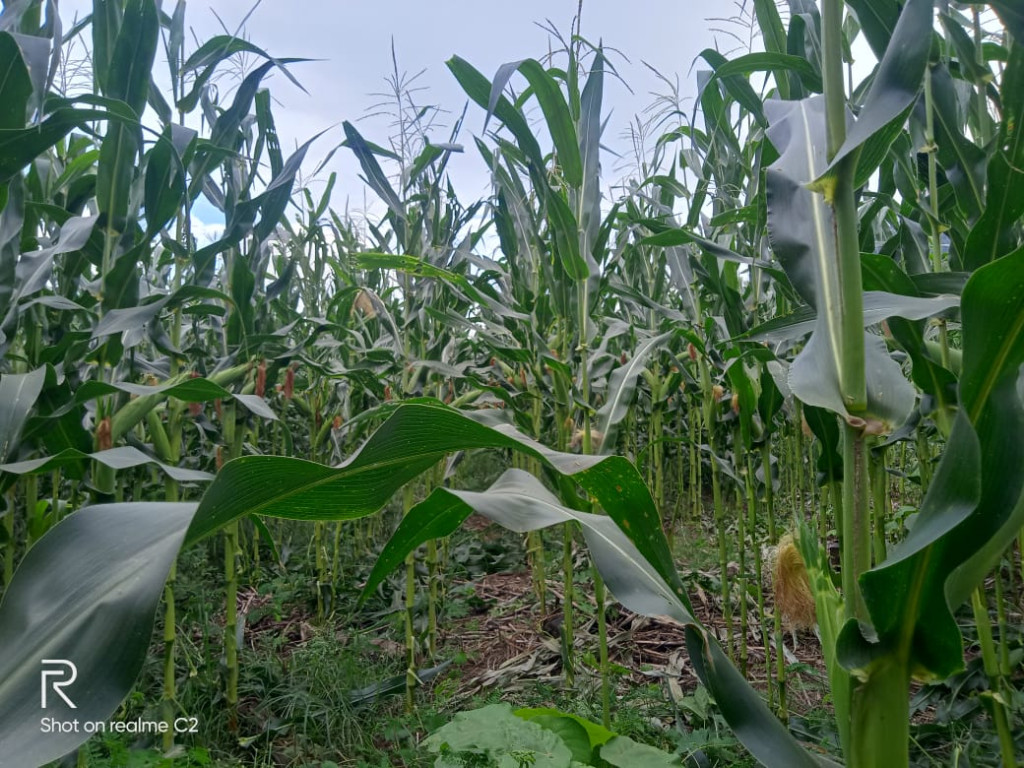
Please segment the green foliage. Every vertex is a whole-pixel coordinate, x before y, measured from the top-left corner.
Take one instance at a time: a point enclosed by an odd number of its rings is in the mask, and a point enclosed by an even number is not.
[[[445,676],[444,623],[487,606],[454,578],[527,564],[544,623],[551,621],[550,544],[539,531],[561,525],[561,661],[567,684],[597,671],[604,727],[545,706],[513,713],[506,705],[463,713],[427,741],[440,765],[669,765],[679,760],[640,741],[672,742],[690,765],[742,761],[733,735],[765,766],[834,765],[908,766],[924,750],[977,765],[1019,762],[1020,661],[1010,608],[1024,578],[1011,550],[1023,547],[1024,174],[1024,21],[1013,2],[936,5],[928,0],[831,0],[743,6],[761,37],[749,51],[700,53],[694,114],[684,116],[674,95],[636,134],[637,161],[621,185],[607,185],[605,87],[616,77],[613,49],[590,45],[577,23],[547,56],[506,63],[490,79],[456,55],[447,66],[483,119],[475,145],[494,182],[486,199],[460,201],[446,170],[461,146],[462,117],[441,137],[437,108],[417,104],[396,62],[392,81],[399,134],[377,143],[343,121],[344,143],[385,212],[357,225],[332,210],[333,174],[322,193],[295,189],[316,137],[283,155],[267,80],[296,62],[226,33],[188,47],[184,1],[95,0],[86,22],[62,31],[54,3],[4,3],[0,18],[0,761],[39,765],[83,744],[85,733],[39,738],[37,698],[42,659],[75,659],[81,681],[74,695],[82,720],[139,715],[162,720],[197,706],[224,737],[178,741],[184,764],[220,765],[218,749],[254,763],[330,761],[339,742],[380,761],[378,735],[414,765],[416,738],[450,713],[389,714],[386,696]],[[702,688],[672,694],[676,732],[631,721],[628,696],[612,723],[613,687],[626,671],[608,652],[617,616],[606,604],[605,585],[626,612],[673,618]],[[786,665],[781,623],[761,560],[786,528],[799,529],[830,688],[830,709],[787,720],[805,665]],[[169,765],[155,750],[104,737],[88,746],[99,765]],[[284,633],[250,650],[246,632],[290,613],[317,628],[294,649]],[[68,46],[83,38],[92,54],[81,95],[57,92]],[[190,231],[198,204],[223,212],[224,234],[203,244]],[[364,636],[402,626],[404,654],[384,661]],[[457,533],[474,511],[529,539]],[[762,689],[748,684],[751,627],[761,623]],[[863,39],[878,63],[851,61]],[[242,59],[245,72],[232,84],[222,76]],[[910,725],[928,705],[935,722]],[[149,658],[155,627],[163,658]]]
[[[624,768],[641,764],[652,766],[680,766],[678,757],[620,735],[615,734],[582,718],[550,709],[513,710],[508,704],[496,704],[477,709],[458,713],[451,722],[431,734],[423,743],[426,748],[439,755],[434,764],[436,768],[448,768],[472,766],[496,766],[519,768],[524,765],[552,768],[571,768],[575,766],[597,766],[601,768]]]

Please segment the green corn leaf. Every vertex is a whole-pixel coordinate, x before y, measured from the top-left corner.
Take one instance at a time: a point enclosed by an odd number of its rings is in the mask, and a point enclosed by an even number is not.
[[[96,201],[100,214],[106,216],[107,228],[116,232],[123,232],[127,225],[131,188],[141,144],[140,130],[123,124],[111,124],[101,144],[97,176]]]
[[[646,245],[671,247],[689,243],[697,245],[703,250],[724,261],[747,265],[771,272],[778,272],[771,263],[756,258],[744,256],[715,242],[688,230],[680,228],[668,227],[659,222],[649,221],[642,222],[653,229],[656,233],[644,238],[641,242]]]
[[[29,373],[23,374],[0,374],[0,461],[5,461],[17,447],[21,432],[31,410],[42,390],[46,377],[46,368],[39,368]]]
[[[110,73],[124,6],[123,0],[93,0],[93,10],[91,16],[93,75],[101,93],[108,93]]]
[[[7,32],[0,32],[0,130],[22,129],[25,125],[28,104],[33,92],[33,86],[29,71],[18,45],[13,36]]]
[[[698,55],[711,65],[713,74],[703,86],[702,91],[714,85],[716,80],[720,80],[731,97],[752,115],[762,126],[766,124],[761,99],[743,76],[757,70],[746,57],[740,57],[748,60],[737,65],[735,60],[729,61],[720,53],[712,49],[706,49]],[[748,54],[768,57],[772,54]]]
[[[176,0],[175,7],[167,26],[167,38],[166,51],[170,77],[172,82],[177,83],[181,73],[180,64],[184,55],[185,27],[186,0]],[[176,94],[178,86],[174,86]]]
[[[155,609],[196,504],[128,503],[83,508],[54,526],[27,552],[0,604],[0,750],[4,763],[14,766],[44,766],[80,746],[88,737],[81,723],[110,719],[135,682],[150,647]],[[45,709],[41,708],[40,673],[51,668],[59,680],[70,671],[66,666],[45,665],[43,660],[65,660],[75,665],[77,678],[63,690],[76,708],[71,710],[51,688]],[[45,716],[68,722],[79,719],[79,732],[43,734],[41,721]]]
[[[829,164],[828,171],[834,170],[840,162],[896,120],[902,125],[904,115],[913,104],[922,85],[932,41],[933,0],[908,0],[900,15],[874,77],[862,108],[846,139]]]
[[[966,137],[960,129],[959,104],[954,81],[945,65],[937,65],[932,68],[932,82],[934,121],[938,160],[952,186],[957,202],[969,220],[975,220],[985,208],[984,196],[987,156],[985,152]]]
[[[754,7],[755,17],[762,35],[766,51],[775,54],[786,54],[788,49],[786,32],[777,6],[774,0],[754,0]],[[781,78],[777,73],[776,78],[781,98],[788,101],[791,97],[792,81],[789,73],[783,72]]]
[[[146,162],[144,197],[144,208],[146,223],[147,237],[152,237],[162,230],[164,226],[174,218],[184,201],[187,189],[186,185],[185,170],[172,137],[175,129],[174,125],[168,125],[148,155]]]
[[[301,84],[287,69],[286,64],[298,62],[303,59],[277,59],[269,55],[261,48],[246,40],[228,35],[219,35],[211,38],[202,44],[196,51],[191,54],[184,64],[182,70],[185,74],[202,70],[195,78],[191,91],[179,100],[177,108],[185,112],[191,112],[198,105],[203,89],[213,76],[219,64],[236,54],[252,54],[267,60],[268,65],[278,68],[298,89],[305,91]]]
[[[824,97],[816,96],[797,102],[767,102],[766,109],[771,125],[767,135],[781,155],[767,171],[769,231],[772,246],[796,290],[818,312],[813,333],[790,367],[789,384],[795,396],[806,403],[848,416],[840,385],[842,378],[842,338],[840,298],[843,294],[836,252],[834,213],[821,197],[804,186],[821,175],[825,165]],[[867,418],[880,422],[879,430],[887,431],[902,423],[913,409],[916,395],[896,362],[890,358],[881,337],[865,333],[865,370],[868,398]]]
[[[653,354],[670,339],[675,336],[675,332],[668,332],[644,340],[634,351],[627,363],[615,369],[609,377],[604,403],[597,413],[597,429],[603,434],[602,449],[608,451],[615,445],[614,429],[626,416],[635,396],[637,380]]]
[[[512,132],[521,149],[526,155],[530,163],[530,173],[538,189],[548,187],[543,172],[544,165],[541,150],[525,118],[504,96],[500,96],[495,105],[491,106],[492,86],[485,76],[460,57],[454,56],[447,62],[447,66],[469,97],[477,104],[487,110],[488,115],[493,114]]]
[[[540,105],[546,125],[554,143],[558,163],[567,184],[571,187],[577,188],[581,186],[583,173],[579,142],[576,135],[576,131],[568,105],[554,77],[546,71],[540,63],[532,58],[504,66],[516,68],[527,79]],[[496,79],[488,100],[489,114],[494,108],[490,105],[494,98],[494,90],[500,83],[499,95],[505,84]]]
[[[1010,537],[1024,522],[1024,478],[1018,470],[1024,459],[1024,405],[1021,400],[1019,381],[1024,354],[1024,256],[1024,248],[977,270],[966,285],[962,300],[964,355],[959,395],[961,406],[933,482],[908,537],[892,550],[884,563],[861,576],[861,587],[882,650],[889,654],[904,654],[921,674],[944,678],[961,667],[963,662],[960,633],[951,611],[962,604],[999,559]]]
[[[111,54],[104,94],[110,98],[122,101],[137,115],[141,115],[145,108],[159,36],[159,18],[155,0],[127,0]]]
[[[741,80],[738,76],[747,77],[752,74],[760,72],[772,72],[775,76],[776,82],[780,84],[780,94],[785,98],[781,86],[784,82],[788,90],[791,75],[807,90],[813,93],[820,93],[822,89],[821,75],[807,59],[780,51],[757,52],[743,55],[731,60],[727,60],[715,51],[708,49],[700,55],[714,67],[714,77],[722,79],[731,95],[761,123],[765,124],[761,100],[745,80]]]
[[[415,256],[374,252],[365,252],[355,256],[356,262],[365,269],[386,269],[395,270],[420,277],[428,277],[442,280],[455,286],[473,300],[482,303],[486,303],[486,297],[482,294],[462,275],[437,266]]]
[[[579,152],[582,170],[580,188],[572,191],[575,197],[575,216],[580,226],[580,249],[583,256],[596,259],[595,249],[602,220],[600,182],[600,155],[602,128],[602,108],[605,60],[602,51],[597,49],[581,98],[580,114],[578,124]]]
[[[356,155],[364,174],[363,178],[366,182],[397,217],[401,219],[405,219],[406,213],[402,202],[388,181],[369,146],[358,131],[347,120],[343,125],[347,144]]]
[[[883,59],[890,46],[890,42],[895,32],[900,14],[901,4],[898,0],[847,0],[847,4],[854,12],[868,42],[874,54],[879,60]]]
[[[0,472],[7,472],[15,475],[38,474],[71,468],[73,474],[75,469],[86,462],[93,461],[117,471],[147,464],[154,464],[170,477],[179,482],[211,481],[213,477],[209,473],[172,466],[157,460],[136,448],[129,446],[122,446],[91,453],[83,452],[73,448],[69,448],[53,456],[0,465]]]
[[[590,268],[580,249],[579,224],[564,197],[556,191],[550,191],[545,195],[556,247],[557,256],[567,275],[574,281],[586,280],[590,275]]]
[[[1003,114],[997,148],[988,164],[986,197],[984,211],[969,234],[964,253],[965,267],[972,270],[1007,254],[1016,248],[1018,240],[1015,226],[1024,214],[1024,98],[1020,93],[1020,83],[1024,81],[1024,44],[1018,43],[1012,47],[1009,61],[1003,76]]]
[[[36,158],[58,142],[73,129],[91,122],[123,118],[123,116],[96,109],[81,109],[70,107],[60,107],[50,114],[40,124],[26,128],[7,130],[0,133],[0,184],[6,184]]]

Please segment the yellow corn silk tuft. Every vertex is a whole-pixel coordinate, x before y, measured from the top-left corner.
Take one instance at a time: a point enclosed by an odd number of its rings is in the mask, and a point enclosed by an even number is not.
[[[357,311],[367,318],[371,319],[376,317],[377,313],[372,300],[368,294],[364,290],[360,290],[357,295],[352,307],[353,313]]]
[[[576,429],[572,436],[570,444],[570,450],[574,452],[578,452],[582,450],[584,435],[583,429]],[[591,451],[596,452],[600,450],[604,439],[604,434],[600,431],[591,429]]]
[[[771,572],[775,603],[781,613],[782,620],[787,629],[794,630],[811,629],[817,624],[814,596],[811,589],[805,564],[792,535],[786,533],[779,541],[772,554]]]

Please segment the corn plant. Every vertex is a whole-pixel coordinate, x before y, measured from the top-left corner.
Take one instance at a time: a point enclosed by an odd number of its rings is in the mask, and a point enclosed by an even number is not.
[[[1024,524],[1022,367],[1024,363],[1023,100],[1024,20],[1010,1],[965,6],[920,0],[793,1],[784,16],[771,0],[750,3],[764,51],[700,54],[698,111],[670,125],[617,198],[600,189],[603,90],[613,69],[605,49],[587,45],[577,25],[555,58],[508,63],[490,79],[456,56],[447,64],[485,125],[475,145],[494,182],[490,199],[463,205],[444,174],[462,120],[442,144],[430,143],[412,121],[389,151],[344,123],[345,142],[387,212],[363,232],[330,209],[330,189],[291,208],[292,190],[311,144],[282,155],[263,78],[292,64],[228,34],[185,51],[183,1],[167,16],[153,0],[95,0],[91,17],[71,34],[92,36],[93,82],[87,93],[53,93],[63,35],[51,6],[6,2],[0,24],[0,484],[3,597],[0,612],[0,753],[14,765],[42,765],[80,746],[86,733],[39,738],[36,700],[42,659],[74,658],[83,684],[61,716],[104,721],[118,708],[144,663],[157,605],[164,599],[163,719],[176,714],[175,561],[181,548],[201,543],[224,564],[224,700],[234,718],[239,674],[237,592],[275,538],[262,517],[311,521],[318,619],[328,621],[345,566],[338,557],[343,521],[359,520],[363,537],[398,490],[404,513],[364,587],[364,598],[405,562],[409,705],[421,656],[413,629],[414,552],[428,546],[428,652],[434,651],[444,540],[474,511],[528,536],[539,598],[545,602],[544,528],[562,525],[563,649],[567,682],[576,670],[572,582],[579,531],[592,561],[605,727],[615,714],[606,644],[605,589],[631,612],[677,621],[694,668],[740,740],[764,766],[836,765],[803,747],[787,729],[782,616],[764,602],[760,548],[793,528],[813,595],[844,762],[850,766],[908,766],[911,681],[944,679],[963,667],[964,645],[953,612],[970,602],[990,692],[986,700],[1004,765],[1015,764],[1013,723],[1005,706],[1008,674],[1002,573],[997,573],[995,622],[982,586]],[[711,488],[726,648],[694,616],[665,535],[687,511],[699,520],[705,479]],[[513,453],[513,464],[488,491],[465,492],[440,467],[448,456],[485,447]],[[768,703],[744,680],[752,615],[760,622],[769,682]],[[203,246],[189,232],[200,194],[225,213],[224,235]],[[889,527],[888,472],[899,472],[902,497],[922,497],[912,528]],[[211,83],[240,54],[257,62],[223,101]],[[152,84],[160,35],[166,37],[172,104]],[[860,83],[851,56],[861,35],[878,62]],[[526,119],[535,101],[543,130]],[[825,544],[835,531],[836,564]]]

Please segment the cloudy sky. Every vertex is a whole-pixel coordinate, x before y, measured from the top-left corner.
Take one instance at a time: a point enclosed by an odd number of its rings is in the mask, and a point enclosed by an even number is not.
[[[266,80],[276,100],[275,117],[285,152],[321,131],[327,131],[309,152],[308,173],[342,140],[341,121],[350,120],[369,140],[386,145],[389,118],[368,116],[390,85],[393,41],[400,74],[417,75],[418,102],[444,108],[434,141],[447,140],[447,125],[460,113],[467,99],[443,63],[456,53],[490,77],[505,62],[543,55],[557,43],[543,27],[549,22],[566,35],[579,0],[519,0],[513,3],[483,0],[264,0],[253,10],[253,0],[189,0],[186,24],[200,42],[223,31],[221,21],[232,33],[244,21],[244,36],[276,57],[302,57],[318,60],[294,65],[290,69],[309,93],[304,93],[278,74]],[[632,120],[655,100],[655,94],[668,94],[672,87],[656,78],[648,65],[676,83],[690,110],[695,87],[694,60],[705,47],[717,47],[726,54],[749,42],[749,30],[733,22],[714,18],[739,16],[743,0],[733,4],[710,0],[637,0],[627,3],[604,0],[583,0],[582,36],[621,52],[608,54],[625,83],[606,80],[605,111],[611,115],[604,139],[609,148],[626,156],[620,161],[608,154],[602,160],[608,184],[625,174],[632,147],[625,134]],[[450,165],[460,196],[472,200],[488,191],[487,176],[471,138],[483,129],[484,111],[471,104],[461,138],[467,152]],[[341,149],[327,167],[340,175],[332,203],[336,210],[362,211],[366,200],[352,153]],[[89,11],[90,0],[62,0],[60,7],[65,24]],[[173,9],[173,0],[164,0],[164,7]]]

